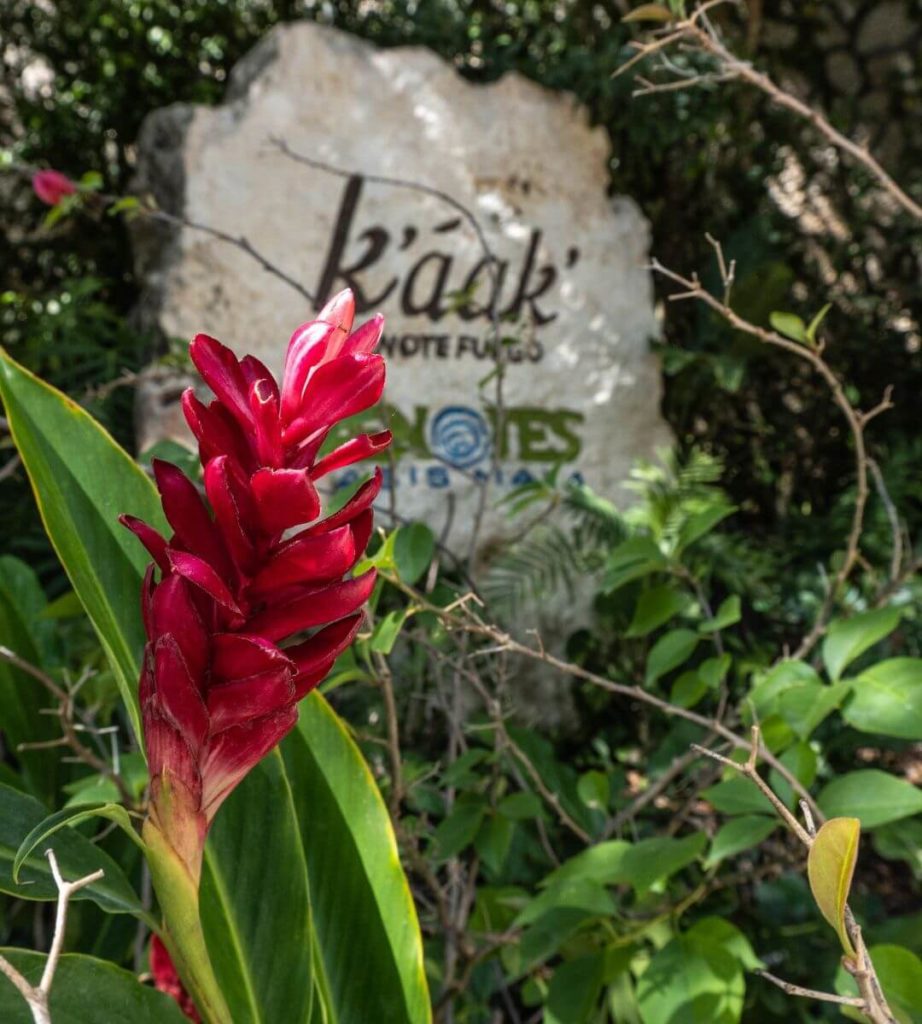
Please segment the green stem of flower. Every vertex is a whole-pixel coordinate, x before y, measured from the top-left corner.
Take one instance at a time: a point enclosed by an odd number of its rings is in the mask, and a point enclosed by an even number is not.
[[[206,1024],[234,1024],[213,970],[200,920],[198,891],[198,880],[193,878],[186,865],[154,823],[149,818],[144,824],[142,836],[147,849],[147,860],[164,919],[164,939],[178,973]]]

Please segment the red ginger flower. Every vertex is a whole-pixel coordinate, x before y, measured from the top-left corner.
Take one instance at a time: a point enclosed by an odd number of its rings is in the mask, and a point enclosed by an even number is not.
[[[178,1004],[184,1015],[196,1024],[201,1024],[201,1019],[189,994],[183,984],[166,947],[157,935],[152,935],[149,952],[151,970],[155,987],[173,998]]]
[[[76,185],[64,174],[55,170],[43,170],[35,173],[32,178],[32,186],[37,197],[45,204],[51,206],[56,206],[64,197],[75,193],[77,189]]]
[[[252,767],[288,733],[297,720],[297,703],[325,677],[334,661],[355,636],[375,580],[374,571],[348,578],[365,549],[372,531],[372,504],[382,485],[379,469],[338,512],[320,519],[321,504],[315,484],[320,477],[381,451],[390,441],[390,432],[355,437],[323,457],[317,456],[333,425],[375,404],[383,390],[385,371],[382,356],[372,354],[384,326],[380,315],[351,333],[355,301],[347,290],[294,333],[289,344],[281,389],[265,366],[252,355],[239,360],[214,338],[197,334],[190,346],[192,361],[217,398],[205,406],[190,388],[183,396],[184,415],[198,441],[210,511],[194,484],[175,466],[158,460],[153,467],[166,518],[175,532],[168,541],[135,517],[121,517],[153,556],[142,594],[147,641],[139,695],[151,780],[150,819],[179,854],[197,882],[205,836],[221,803]],[[307,638],[283,647],[285,640],[313,631]]]

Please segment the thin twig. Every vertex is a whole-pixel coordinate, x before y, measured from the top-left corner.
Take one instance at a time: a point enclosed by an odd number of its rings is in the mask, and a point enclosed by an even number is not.
[[[51,1024],[49,1005],[49,996],[64,945],[69,902],[75,893],[101,879],[105,872],[101,869],[73,882],[66,882],[61,875],[53,850],[49,848],[46,853],[58,892],[55,926],[51,947],[47,957],[39,985],[34,987],[4,956],[0,955],[0,969],[19,991],[29,1006],[35,1024]]]
[[[123,802],[130,808],[135,808],[135,800],[124,781],[105,760],[100,757],[91,749],[82,743],[77,734],[78,728],[73,721],[74,707],[73,695],[56,682],[52,677],[5,646],[0,645],[0,660],[11,665],[35,679],[49,691],[59,703],[55,713],[61,722],[62,738],[74,753],[79,761],[87,765],[115,785]]]

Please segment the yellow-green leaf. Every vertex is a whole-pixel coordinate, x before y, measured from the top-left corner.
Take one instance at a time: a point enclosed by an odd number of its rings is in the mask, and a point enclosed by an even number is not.
[[[808,861],[808,877],[814,898],[823,916],[837,932],[846,955],[853,958],[856,954],[848,935],[845,923],[845,909],[857,858],[860,832],[860,821],[856,818],[832,818],[819,829],[810,850]]]
[[[623,22],[651,21],[664,23],[668,23],[674,20],[674,16],[672,12],[669,8],[661,4],[653,3],[647,3],[639,6],[631,11],[622,18]]]

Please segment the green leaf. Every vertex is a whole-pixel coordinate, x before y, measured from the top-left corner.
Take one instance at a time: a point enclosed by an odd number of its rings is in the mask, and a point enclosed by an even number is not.
[[[42,711],[54,704],[54,699],[35,679],[5,662],[0,662],[0,701],[4,739],[8,749],[15,752],[22,775],[34,795],[49,802],[53,800],[60,775],[58,758],[48,756],[47,750],[18,750],[20,744],[50,741],[60,736],[60,728],[54,717]],[[40,668],[46,668],[44,655],[49,645],[48,629],[53,627],[41,618],[46,606],[45,597],[35,573],[24,563],[12,557],[0,557],[0,642],[25,661]]]
[[[667,564],[666,559],[655,543],[651,539],[643,537],[634,537],[617,546],[611,553],[602,578],[601,588],[604,593],[612,593],[633,580],[665,568]]]
[[[408,612],[406,608],[390,612],[381,620],[377,622],[369,646],[370,650],[386,655],[390,654],[408,616]]]
[[[149,559],[139,542],[116,521],[120,512],[136,515],[161,529],[165,524],[156,491],[144,473],[102,427],[68,397],[46,384],[16,363],[4,352],[0,352],[0,392],[14,441],[28,473],[46,531],[95,628],[107,656],[138,737],[140,732],[137,692],[139,658],[145,640],[139,609],[140,580]]]
[[[18,898],[45,901],[56,901],[57,891],[44,850],[36,851],[24,859],[19,872],[19,884],[13,881],[14,852],[18,849],[23,839],[47,818],[46,808],[33,798],[5,785],[0,785],[0,890]],[[101,868],[105,877],[74,894],[74,899],[93,901],[108,913],[142,913],[141,904],[120,867],[100,848],[72,829],[65,829],[56,835],[54,842],[49,844],[53,849],[63,877],[70,881],[82,878]]]
[[[49,1011],[54,1024],[174,1024],[188,1024],[188,1020],[171,997],[139,982],[134,975],[106,961],[83,955],[67,954],[60,958],[51,992]],[[9,981],[0,973],[0,1019],[6,1024],[32,1024],[32,1015],[24,999]],[[46,955],[17,949],[3,948],[0,952],[33,986],[39,983],[46,961]]]
[[[545,1007],[544,1024],[585,1024],[596,1005],[600,996],[603,980],[604,958],[602,954],[596,953],[565,962],[556,968],[550,983]]]
[[[847,619],[833,621],[830,625],[823,643],[822,652],[823,660],[830,677],[833,681],[838,680],[845,668],[865,651],[892,632],[899,623],[901,612],[900,608],[889,607],[862,613]]]
[[[843,712],[843,717],[854,727],[864,732],[922,741],[922,660],[913,658],[894,658],[876,664],[864,671],[852,684],[852,695]]]
[[[650,21],[662,23],[668,23],[674,21],[674,15],[668,7],[658,3],[645,3],[632,10],[623,16],[621,20],[626,23],[644,21]]]
[[[496,814],[489,817],[484,821],[475,838],[474,845],[477,852],[487,867],[495,874],[499,874],[509,851],[512,839],[514,827],[513,823],[508,819]]]
[[[524,791],[511,794],[503,798],[497,805],[497,812],[514,821],[540,817],[542,813],[542,806],[541,799],[534,793],[530,791]]]
[[[706,917],[686,932],[673,939],[657,952],[638,981],[637,992],[641,1015],[645,1024],[736,1024],[741,1020],[745,989],[744,970],[758,963],[745,937],[726,920]]]
[[[680,707],[691,708],[701,700],[707,693],[709,688],[707,684],[696,671],[688,671],[681,674],[673,684],[670,694],[670,701]]]
[[[630,848],[631,844],[623,840],[608,840],[594,845],[568,859],[542,881],[541,887],[552,887],[569,880],[581,879],[590,881],[599,885],[614,884],[623,881],[626,877],[622,864],[626,853]]]
[[[806,329],[806,339],[812,345],[816,343],[816,334],[826,316],[832,307],[832,303],[826,303],[815,315]]]
[[[803,343],[809,343],[807,328],[802,318],[794,314],[776,311],[771,313],[769,318],[772,328],[789,339]]]
[[[681,526],[675,547],[676,554],[680,553],[707,534],[722,521],[735,512],[736,507],[725,503],[717,503],[689,517]]]
[[[690,600],[689,596],[668,583],[662,583],[649,588],[640,597],[625,637],[644,637],[689,606]]]
[[[65,808],[43,819],[27,834],[20,844],[13,861],[12,874],[14,883],[19,884],[19,873],[23,864],[38,846],[43,845],[47,848],[51,844],[46,841],[61,829],[74,826],[90,818],[99,817],[109,820],[116,824],[142,849],[144,848],[140,838],[132,826],[130,818],[124,807],[114,803],[98,802]]]
[[[201,885],[201,917],[212,965],[235,1024],[273,1024],[277,1021],[307,1024],[311,1014],[313,937],[306,863],[290,788],[279,753],[275,751],[257,765],[224,803],[209,834]]]
[[[436,828],[433,839],[436,855],[439,860],[446,860],[456,855],[472,844],[486,814],[487,804],[483,798],[474,793],[462,793],[455,802],[450,812]]]
[[[301,703],[299,724],[282,745],[307,863],[314,924],[329,997],[329,1024],[427,1024],[432,1018],[424,967],[421,933],[409,885],[403,871],[390,818],[367,764],[341,721],[320,694],[314,693]]]
[[[862,828],[869,829],[919,813],[922,809],[922,791],[904,780],[876,769],[869,769],[852,772],[836,778],[823,789],[818,798],[818,804],[827,817],[856,817],[860,820]]]
[[[777,715],[785,721],[800,738],[805,739],[844,700],[850,689],[850,683],[825,684],[811,667],[799,661],[789,661],[781,663],[768,672],[751,691],[750,699],[761,720]]]
[[[687,661],[699,643],[700,638],[694,631],[687,629],[676,629],[665,634],[657,640],[650,652],[647,661],[645,677],[645,685],[650,686],[667,673]]]
[[[910,950],[898,945],[878,944],[869,948],[868,952],[889,1005],[899,1024],[922,1024],[922,960]],[[835,980],[835,989],[839,994],[853,996],[858,994],[855,979],[841,966]],[[854,1016],[856,1020],[865,1020],[864,1016]]]
[[[704,868],[709,868],[723,860],[757,846],[776,830],[780,824],[778,820],[759,815],[747,815],[733,820],[722,826],[715,835],[704,863]]]
[[[846,956],[854,958],[856,954],[848,934],[845,922],[845,911],[857,859],[861,824],[857,818],[838,817],[827,820],[818,831],[809,850],[807,869],[810,886],[815,900],[823,916],[837,933]]]
[[[749,779],[737,774],[703,791],[701,795],[711,803],[717,811],[726,814],[774,814],[774,808],[770,802]]]
[[[396,571],[403,582],[411,585],[416,583],[428,568],[435,553],[435,537],[430,528],[422,523],[415,522],[398,528],[395,535],[393,553]]]
[[[609,777],[603,772],[592,770],[581,775],[577,784],[577,791],[580,799],[589,809],[604,811],[608,805],[610,794]]]
[[[741,601],[738,595],[732,595],[722,602],[715,616],[702,622],[699,627],[700,632],[704,633],[715,632],[726,628],[739,622],[741,617]]]
[[[575,911],[584,917],[608,916],[614,914],[615,906],[609,893],[603,885],[589,877],[568,877],[546,888],[538,895],[530,900],[514,920],[513,927],[521,927],[534,923],[550,912],[561,910]]]
[[[670,877],[699,858],[707,844],[707,836],[700,832],[680,839],[669,837],[655,837],[633,844],[625,854],[620,864],[623,880],[631,884],[639,894],[645,892],[658,883]]]
[[[875,851],[881,856],[888,859],[906,861],[917,880],[922,880],[922,819],[914,819],[903,819],[878,828],[872,834],[872,841]]]

